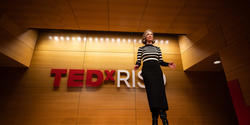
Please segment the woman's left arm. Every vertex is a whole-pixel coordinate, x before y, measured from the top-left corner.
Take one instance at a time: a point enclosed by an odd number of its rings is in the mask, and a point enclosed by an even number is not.
[[[165,66],[169,66],[170,63],[166,62],[162,59],[162,53],[160,47],[157,47],[158,58],[159,60],[160,65]]]
[[[161,48],[157,47],[158,55],[160,65],[165,66],[167,66],[173,69],[177,68],[176,67],[176,65],[172,62],[169,63],[164,61],[162,58],[162,54],[160,49]]]

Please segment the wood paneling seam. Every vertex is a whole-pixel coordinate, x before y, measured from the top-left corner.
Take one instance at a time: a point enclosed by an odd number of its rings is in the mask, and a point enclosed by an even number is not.
[[[148,6],[149,0],[146,0],[146,3],[141,16],[140,18],[139,25],[137,31],[138,32],[139,32],[143,18],[145,13]]]
[[[68,3],[68,4],[71,10],[73,16],[76,24],[78,28],[79,29],[80,29],[78,21],[75,13],[71,4],[68,0],[65,1]]]

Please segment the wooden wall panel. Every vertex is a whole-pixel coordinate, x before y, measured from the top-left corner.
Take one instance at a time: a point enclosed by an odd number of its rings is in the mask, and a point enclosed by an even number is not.
[[[23,67],[23,65],[15,60],[14,60],[7,56],[1,53],[0,54],[0,66],[3,67],[3,66],[10,67]]]
[[[172,70],[163,70],[163,71],[166,76],[166,82],[167,88],[171,89],[174,88],[172,89],[179,88],[192,88],[192,84],[188,84],[186,83],[190,81],[188,77],[185,73],[185,72],[178,71]]]
[[[27,31],[18,36],[18,39],[24,43],[26,45],[34,50],[37,40],[38,32],[35,30],[27,30]]]
[[[23,65],[28,67],[30,64],[31,59],[33,54],[33,49],[32,44],[33,45],[33,47],[36,40],[37,39],[33,39],[32,43],[28,43],[28,44],[26,43],[30,41],[29,40],[25,42],[22,41],[8,33],[6,30],[2,29],[1,30],[1,34],[0,32],[1,37],[0,48],[1,53],[15,60]]]
[[[0,53],[4,54],[5,56],[10,58],[13,60],[14,60],[20,64],[14,65],[11,66],[20,67],[20,65],[22,65],[21,67],[29,67],[31,60],[33,52],[37,37],[37,32],[34,30],[30,30],[22,28],[17,25],[5,15],[1,16],[0,17],[0,31],[1,29],[0,36]]]
[[[233,79],[238,79],[239,81],[241,90],[243,94],[244,100],[245,98],[246,105],[249,105],[250,103],[250,87],[249,82],[250,80],[249,75],[250,71],[248,70],[250,69],[249,65],[250,63],[248,63],[243,65],[242,65],[238,67],[232,71],[226,72],[226,74],[228,81],[235,80]]]
[[[135,109],[138,110],[149,110],[149,108],[146,94],[146,90],[144,89],[136,89],[136,94],[135,92],[136,96],[135,95],[136,99],[135,104]]]
[[[32,62],[30,67],[50,68],[83,68],[84,56],[84,52],[76,52],[58,51],[35,51],[34,54]]]
[[[84,39],[86,36],[86,34],[82,33],[65,33],[61,32],[63,33],[52,33],[46,34],[40,33],[38,41],[37,40],[36,50],[56,51],[84,51],[85,49],[86,40],[85,42]],[[54,40],[57,39],[59,40]]]
[[[195,43],[207,35],[208,31],[207,26],[202,25],[204,26],[201,27],[196,31],[190,34],[184,35],[179,35],[179,44],[181,53],[182,53],[191,47],[192,47],[194,43]]]
[[[248,4],[242,2],[241,4],[236,5],[236,3],[232,4],[227,4],[228,8],[224,9],[219,13],[218,13],[207,22],[208,32],[206,36],[208,36],[209,32],[217,27],[221,30],[221,36],[212,35],[212,37],[219,39],[224,42],[225,45],[216,51],[219,52],[222,63],[225,73],[226,77],[228,81],[238,79],[240,84],[241,90],[247,106],[249,105],[250,96],[249,92],[250,88],[249,83],[249,79],[248,77],[250,73],[249,72],[249,34],[249,23],[246,21],[249,20],[249,16],[246,16],[246,9]],[[204,61],[209,62],[207,57],[200,64],[199,62],[192,67],[187,70],[192,70],[195,68],[199,70],[203,69],[211,68],[207,63],[203,63]],[[205,35],[201,33],[197,33],[200,38]],[[204,66],[206,68],[200,68]],[[193,54],[189,56],[194,56]],[[194,38],[191,40],[195,40]],[[208,39],[210,38],[205,38]]]
[[[224,33],[224,36],[227,41],[227,47],[220,51],[222,62],[227,78],[227,80],[239,79],[240,83],[240,86],[243,93],[243,96],[247,105],[250,105],[250,94],[249,77],[248,79],[250,72],[249,74],[248,68],[249,70],[249,62],[250,58],[249,53],[249,31],[249,16],[246,15],[247,4],[243,2],[239,5],[235,6],[232,4],[226,9],[222,12],[223,16],[219,20]],[[228,20],[232,20],[233,21],[228,21]]]
[[[223,71],[223,67],[221,63],[215,65],[214,62],[217,61],[221,61],[219,54],[220,53],[216,53],[212,55],[211,55],[205,59],[201,61],[200,62],[193,66],[188,69],[190,71],[202,71],[200,70],[207,71]]]
[[[200,28],[195,31],[195,32],[188,34],[187,33],[187,37],[192,40],[193,44],[194,43],[198,41],[207,35],[209,31],[208,32],[208,28],[207,25],[203,25],[199,27]]]
[[[94,88],[88,87],[90,88],[85,88],[81,91],[79,108],[80,112],[84,112],[84,110],[89,109],[108,110],[134,110],[135,106],[135,89],[128,89],[126,88],[118,89],[114,87],[115,88]]]
[[[151,125],[152,124],[151,111],[150,113],[149,109],[145,110],[136,110],[136,116],[137,120],[136,124],[139,125]],[[162,124],[160,120],[160,118],[158,122],[159,124],[160,125]],[[171,123],[172,122],[168,123],[171,124]]]
[[[170,69],[172,68],[162,66],[162,69],[165,70],[183,71],[182,63],[181,59],[181,55],[179,54],[169,54],[163,53],[163,60],[170,63],[171,62],[175,63],[176,64],[176,68],[174,69]]]
[[[131,2],[132,1],[122,0],[119,1],[115,0],[110,0],[108,3],[109,10],[108,15],[109,13],[109,29],[112,31],[118,31],[120,30],[132,32],[138,32],[138,29],[140,25],[141,20],[141,16],[144,10],[147,3],[146,0],[138,0]]]
[[[5,29],[5,30],[13,36],[17,37],[21,34],[27,30],[28,29],[26,29],[22,27],[21,27],[14,22],[16,21],[14,21],[5,14],[1,14],[0,16],[0,20],[1,28]]]
[[[26,88],[51,88],[52,91],[53,89],[53,85],[55,77],[50,76],[51,68],[50,68],[32,67],[24,73],[22,79],[20,81],[19,85]],[[67,86],[68,72],[67,75],[61,77],[60,88],[67,88]]]
[[[170,0],[156,0],[152,1],[142,0],[137,0],[133,1],[127,0],[111,0],[107,1],[93,0],[87,0],[83,1],[79,0],[74,0],[70,1],[64,0],[63,1],[57,0],[53,1],[47,0],[34,2],[30,1],[9,1],[3,2],[0,6],[2,13],[9,15],[13,20],[23,27],[28,28],[55,29],[81,30],[102,31],[136,32],[142,32],[148,28],[154,29],[157,33],[169,33],[184,34],[191,33],[197,30],[200,26],[205,24],[213,15],[213,14],[221,12],[229,2],[224,0],[213,0],[208,2],[193,0],[188,1],[184,0],[178,0],[174,1]],[[235,2],[238,4],[241,2]]]
[[[249,43],[246,42],[248,41],[243,41],[245,42],[241,42],[233,44],[232,44],[220,51],[220,54],[222,58],[223,66],[225,70],[225,72],[230,72],[238,68],[243,65],[249,64],[250,59],[249,50]]]
[[[0,122],[7,125],[14,124],[34,124],[36,121],[39,124],[71,125],[71,124],[82,125],[110,124],[117,125],[129,124],[130,125],[151,125],[151,115],[148,104],[145,89],[137,87],[133,88],[129,88],[122,82],[121,87],[117,89],[117,69],[128,70],[131,75],[135,62],[138,47],[143,45],[138,39],[142,37],[138,35],[115,35],[97,34],[87,33],[86,37],[93,37],[93,43],[87,40],[75,47],[71,42],[68,43],[54,44],[55,40],[48,40],[49,36],[54,33],[44,33],[39,37],[39,41],[33,56],[30,68],[23,71],[6,72],[0,69],[0,77],[3,82],[0,82],[0,96],[4,101],[0,101],[0,110],[5,109],[0,114]],[[182,62],[177,37],[155,37],[159,39],[169,40],[169,44],[162,43],[159,41],[156,45],[162,48],[163,54],[163,59],[170,62],[172,61],[177,64],[177,69],[174,70],[167,67],[161,67],[167,79],[166,90],[170,109],[168,112],[169,123],[177,125],[188,124],[204,124],[208,125],[215,124],[230,124],[234,125],[234,120],[227,120],[232,118],[230,110],[230,102],[226,96],[227,92],[220,75],[209,73],[200,72],[196,74],[188,74],[183,71]],[[68,74],[61,78],[61,83],[58,89],[53,88],[54,77],[50,77],[50,70],[54,68],[77,69],[85,69],[83,84],[83,88],[67,88]],[[104,75],[104,70],[116,70],[114,77],[116,82],[106,81],[99,87],[95,88],[91,87],[86,87],[86,70],[93,69],[100,70]],[[121,43],[119,47],[117,41],[112,44],[100,42],[100,37],[110,37],[131,38],[131,42]],[[74,35],[74,33],[62,33],[63,36]],[[142,82],[137,76],[137,69],[135,80]],[[132,76],[130,76],[129,82],[132,87]],[[95,43],[95,37],[99,37],[98,43]],[[16,77],[16,80],[11,80],[11,76]],[[16,72],[18,75],[10,75]],[[136,42],[132,41],[135,37]],[[20,116],[21,113],[25,114]]]
[[[135,111],[133,110],[109,110],[89,109],[85,109],[84,111],[80,111],[79,114],[78,125],[129,125],[136,125]]]
[[[134,64],[133,55],[132,53],[121,53],[97,52],[85,52],[85,60],[84,67],[88,69],[97,69],[101,70],[110,69],[133,69]]]
[[[220,51],[220,54],[221,58],[225,73],[227,77],[227,80],[230,81],[235,79],[239,79],[240,86],[243,93],[243,96],[247,105],[249,105],[250,103],[250,96],[249,75],[250,73],[248,69],[249,69],[250,60],[249,51],[249,42],[248,44],[246,38],[245,40],[241,40],[237,42],[233,42],[233,43],[228,45],[227,47]]]
[[[175,54],[180,54],[180,50],[178,41],[176,39],[178,38],[174,37],[167,37],[169,38],[163,37],[158,37],[154,38],[158,40],[157,41],[156,45],[161,48],[162,53]]]
[[[194,44],[184,51],[182,52],[182,56],[183,66],[184,70],[186,70],[192,66],[203,60],[213,54],[214,54],[227,45],[226,44],[226,43],[220,28],[218,27],[211,29],[208,34],[198,41],[194,43]]]
[[[200,27],[200,29],[186,36],[190,39],[188,41],[185,37],[180,37],[180,44],[183,64],[184,70],[209,70],[208,68],[212,69],[212,67],[208,64],[211,56],[216,53],[213,52],[219,53],[226,76],[228,81],[239,78],[240,83],[243,94],[248,106],[250,101],[249,94],[249,88],[248,83],[249,81],[246,76],[250,76],[248,71],[244,70],[249,68],[249,29],[246,27],[249,27],[249,23],[246,21],[250,18],[245,15],[246,7],[247,4],[242,3],[236,6],[235,7],[235,3],[230,3],[220,12],[216,14],[206,23],[204,27]],[[217,60],[217,56],[210,61]],[[220,69],[220,67],[213,69],[216,70]]]
[[[179,40],[180,52],[182,53],[187,49],[191,47],[193,45],[193,41],[192,41],[185,35],[181,35],[179,36]]]
[[[89,29],[100,31],[107,31],[109,27],[108,23],[108,18],[109,18],[107,13],[108,11],[108,2],[106,1],[102,1],[94,0],[82,1],[76,0],[74,1],[70,1],[68,2],[71,8],[72,9],[70,10],[74,12],[75,21],[77,25],[77,28],[82,29],[86,29],[91,30]]]
[[[169,28],[169,26],[175,21],[176,17],[179,13],[184,5],[185,5],[185,1],[183,0],[174,1],[168,0],[156,0],[154,1],[148,1],[147,4],[146,9],[143,15],[142,20],[140,24],[139,31],[142,32],[148,28],[150,28],[156,31],[162,33],[167,32],[171,32],[174,30]],[[173,16],[174,15],[176,16]]]
[[[1,123],[6,125],[10,124],[15,125],[31,125],[36,124],[41,125],[43,124],[48,125],[53,124],[57,125],[68,124],[75,124],[76,117],[77,113],[77,109],[78,97],[79,93],[78,92],[74,92],[68,93],[65,89],[62,91],[53,91],[52,92],[50,88],[21,88],[14,91],[16,92],[11,95],[13,96],[9,96],[5,103],[4,107],[1,107],[1,114],[5,114],[3,115],[5,116],[1,115]]]

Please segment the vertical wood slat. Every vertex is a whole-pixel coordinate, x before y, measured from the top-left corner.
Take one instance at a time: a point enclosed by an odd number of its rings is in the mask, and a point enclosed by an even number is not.
[[[49,76],[51,68],[82,69],[94,69],[101,70],[114,68],[119,69],[124,69],[128,70],[132,69],[135,61],[137,47],[143,44],[135,43],[131,43],[134,48],[129,51],[125,52],[116,48],[111,50],[107,49],[97,49],[89,51],[83,48],[89,44],[89,40],[76,50],[68,43],[60,41],[61,45],[52,44],[45,40],[43,41],[51,46],[45,45],[41,39],[37,45],[30,67],[17,82],[18,86],[8,87],[9,91],[2,91],[1,96],[6,97],[0,103],[0,109],[4,111],[0,113],[0,122],[7,125],[24,124],[28,125],[37,124],[47,124],[64,125],[75,124],[79,125],[100,124],[108,124],[121,125],[125,124],[138,125],[144,124],[151,125],[151,116],[148,105],[145,89],[138,88],[127,88],[124,83],[121,88],[117,88],[115,83],[104,84],[100,87],[96,88],[86,88],[84,85],[83,88],[67,88],[67,83],[68,75],[61,78],[61,85],[59,89],[53,89],[53,83],[54,77]],[[183,123],[192,124],[214,124],[208,121],[215,121],[216,124],[235,124],[227,119],[231,119],[230,108],[227,98],[223,95],[225,91],[219,75],[215,75],[210,79],[211,74],[201,73],[189,76],[183,71],[181,66],[177,66],[177,70],[173,70],[166,67],[162,67],[163,71],[167,78],[166,92],[169,102],[170,109],[168,112],[168,116],[170,124],[182,125]],[[175,61],[176,64],[181,65],[179,46],[174,42],[178,42],[177,38],[169,41],[169,46],[164,44],[158,44],[164,52],[164,59],[168,61]],[[9,80],[5,80],[2,84],[7,85]],[[69,48],[65,48],[63,43],[67,44]],[[4,76],[10,79],[11,74]],[[5,90],[4,86],[0,86],[1,90]],[[93,41],[92,45],[98,44]],[[215,93],[217,98],[213,98]],[[131,76],[129,81],[131,85]],[[208,101],[214,102],[208,104]],[[23,113],[27,115],[20,115]]]

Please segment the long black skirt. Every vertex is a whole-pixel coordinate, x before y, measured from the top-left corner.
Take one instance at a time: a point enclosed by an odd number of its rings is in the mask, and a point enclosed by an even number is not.
[[[158,110],[168,110],[168,104],[165,92],[165,88],[163,78],[163,74],[159,63],[160,62],[151,60],[143,63],[142,72],[142,74],[146,90],[147,96],[148,101],[151,112]]]

